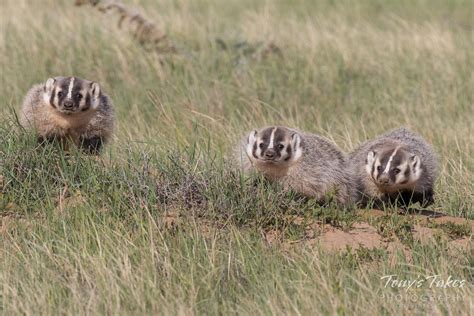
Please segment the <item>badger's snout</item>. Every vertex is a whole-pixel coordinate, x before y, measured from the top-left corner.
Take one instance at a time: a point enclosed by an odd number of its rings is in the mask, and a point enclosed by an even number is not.
[[[388,174],[386,173],[382,173],[377,180],[378,180],[378,183],[382,185],[389,185],[390,181],[390,178]]]
[[[264,158],[267,159],[274,159],[276,155],[276,154],[275,150],[271,149],[267,149],[264,154]]]
[[[68,109],[72,109],[74,108],[74,104],[73,100],[69,99],[67,100],[65,100],[63,104],[64,106],[64,108]]]

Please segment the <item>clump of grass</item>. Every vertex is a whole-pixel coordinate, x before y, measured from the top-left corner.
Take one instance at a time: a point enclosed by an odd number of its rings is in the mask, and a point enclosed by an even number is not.
[[[472,226],[468,223],[462,224],[458,224],[451,222],[442,223],[438,223],[431,221],[428,223],[428,227],[437,229],[441,229],[443,231],[452,239],[458,239],[463,237],[467,237],[472,235]]]
[[[410,218],[405,216],[399,216],[394,214],[392,215],[385,215],[375,219],[374,224],[377,229],[377,232],[382,236],[390,240],[396,237],[406,246],[413,246],[414,240],[412,232],[413,232],[414,225]]]
[[[363,265],[367,263],[376,262],[387,258],[387,254],[386,250],[379,248],[369,248],[362,246],[355,249],[351,248],[352,247],[347,246],[346,250],[341,254],[341,258],[345,263],[347,265],[353,268]]]
[[[128,217],[130,209],[150,212],[158,215],[169,209],[182,210],[186,213],[192,212],[201,218],[242,226],[252,226],[268,229],[286,226],[285,215],[301,215],[316,207],[313,201],[309,201],[268,182],[258,176],[247,178],[239,170],[226,164],[222,157],[212,159],[194,146],[137,155],[129,148],[124,149],[129,152],[126,160],[119,160],[84,156],[76,149],[67,154],[54,144],[36,145],[34,136],[13,132],[7,135],[3,134],[2,139],[11,150],[1,153],[6,184],[4,190],[7,197],[19,195],[23,198],[15,201],[26,212],[33,211],[31,206],[38,201],[58,201],[60,194],[79,191],[91,205],[111,209],[120,217]],[[54,209],[56,202],[52,202],[49,207]],[[38,188],[31,191],[27,188]],[[333,205],[333,213],[337,209]]]

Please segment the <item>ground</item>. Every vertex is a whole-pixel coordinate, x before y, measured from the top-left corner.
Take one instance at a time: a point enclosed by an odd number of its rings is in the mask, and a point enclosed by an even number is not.
[[[472,134],[474,52],[472,2],[460,0],[404,1],[246,1],[174,1],[130,0],[111,7],[74,4],[74,0],[42,1],[4,0],[0,12],[0,213],[1,311],[7,314],[233,314],[468,314],[473,309],[474,141]],[[303,200],[254,176],[245,178],[229,160],[235,146],[252,128],[273,124],[292,126],[327,137],[349,152],[364,141],[395,127],[406,126],[425,137],[435,148],[440,164],[434,205],[422,211],[417,204],[408,209],[340,209]],[[115,103],[118,123],[115,137],[100,157],[86,156],[76,150],[66,153],[54,146],[37,146],[34,135],[19,128],[17,114],[24,95],[32,85],[57,75],[73,75],[97,81]]]

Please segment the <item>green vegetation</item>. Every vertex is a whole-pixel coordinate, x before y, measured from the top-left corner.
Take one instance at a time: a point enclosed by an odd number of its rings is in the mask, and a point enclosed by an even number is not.
[[[272,124],[288,125],[324,135],[349,151],[368,138],[404,124],[420,133],[434,145],[441,163],[435,203],[430,210],[474,220],[474,143],[472,135],[474,47],[471,1],[323,1],[299,0],[257,1],[243,0],[221,1],[128,0],[123,2],[142,13],[164,32],[177,51],[156,53],[138,43],[124,21],[120,29],[113,11],[103,14],[90,5],[76,7],[73,0],[39,1],[3,0],[0,12],[0,310],[1,314],[341,314],[467,314],[473,306],[474,256],[470,247],[454,247],[456,239],[472,239],[472,224],[427,224],[445,233],[423,243],[414,234],[417,218],[388,209],[381,218],[367,220],[363,211],[339,210],[332,205],[321,207],[256,178],[244,178],[229,160],[233,147],[252,128]],[[15,115],[28,88],[55,75],[74,75],[99,82],[114,101],[118,118],[117,136],[100,157],[85,156],[76,150],[66,155],[54,146],[37,147],[34,136],[21,131]],[[401,247],[348,248],[340,252],[328,250],[317,242],[329,226],[349,234],[355,222],[369,221],[383,240],[400,240]],[[410,289],[385,287],[384,275],[395,275],[402,281],[433,275],[467,281],[462,288],[419,287]]]

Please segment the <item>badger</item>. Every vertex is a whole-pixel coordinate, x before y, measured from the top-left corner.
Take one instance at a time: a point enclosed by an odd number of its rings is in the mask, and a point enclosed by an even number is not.
[[[366,206],[371,201],[378,205],[387,202],[393,204],[406,206],[410,203],[419,203],[423,207],[431,205],[434,201],[434,185],[437,175],[437,159],[433,149],[424,139],[405,128],[399,128],[377,137],[364,143],[349,154],[349,165],[355,178],[359,203]]]
[[[283,126],[272,126],[252,131],[244,142],[239,155],[240,163],[245,173],[254,172],[259,173],[272,182],[280,183],[285,188],[314,199],[321,203],[327,203],[332,194],[339,205],[348,206],[353,202],[353,193],[351,193],[351,179],[346,167],[346,158],[342,151],[334,144],[328,140],[318,135],[303,132]]]
[[[67,149],[70,143],[82,148],[88,154],[98,154],[104,144],[110,139],[114,129],[115,122],[114,109],[111,99],[103,93],[98,83],[75,77],[56,77],[48,79],[45,83],[34,85],[28,92],[24,99],[20,114],[20,124],[27,130],[34,130],[40,143],[57,140]]]

